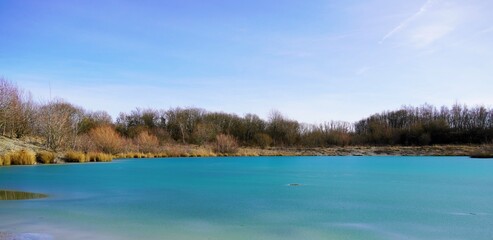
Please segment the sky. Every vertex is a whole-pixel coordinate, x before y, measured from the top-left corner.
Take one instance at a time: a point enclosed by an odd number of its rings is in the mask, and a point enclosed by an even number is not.
[[[193,107],[238,114],[254,113],[266,119],[272,110],[278,110],[289,118],[308,123],[319,123],[330,120],[356,121],[375,113],[408,105],[432,104],[437,106],[461,103],[491,107],[493,103],[493,1],[489,0],[325,0],[254,0],[244,1],[222,0],[148,0],[136,1],[114,0],[101,1],[55,0],[1,0],[0,5],[0,75],[32,93],[36,99],[43,101],[58,97],[89,110],[105,110],[113,116],[139,108],[167,109],[173,107]]]

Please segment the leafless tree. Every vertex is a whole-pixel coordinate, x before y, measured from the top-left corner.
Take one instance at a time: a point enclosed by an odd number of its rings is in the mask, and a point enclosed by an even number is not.
[[[81,119],[80,115],[81,110],[75,107],[71,104],[59,99],[50,102],[40,107],[37,118],[38,130],[41,136],[44,136],[46,147],[54,151],[56,151],[68,146],[75,147],[79,122]]]

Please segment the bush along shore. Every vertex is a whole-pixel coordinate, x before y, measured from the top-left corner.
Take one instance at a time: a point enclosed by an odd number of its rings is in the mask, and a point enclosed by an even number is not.
[[[266,121],[255,114],[246,114],[242,116],[221,112],[211,112],[198,108],[142,109],[138,108],[128,113],[121,113],[115,120],[105,111],[89,111],[58,98],[42,103],[35,102],[29,93],[6,79],[0,78],[0,165],[15,165],[50,164],[64,162],[106,162],[116,158],[224,156],[357,155],[470,155],[481,157],[493,156],[493,109],[482,106],[471,107],[457,103],[449,107],[445,106],[438,108],[428,104],[417,107],[405,106],[396,110],[378,113],[353,123],[341,121],[330,121],[319,124],[305,124],[286,117],[278,111],[272,111]]]
[[[115,159],[144,158],[209,157],[269,156],[471,156],[481,158],[492,157],[484,152],[485,147],[477,145],[451,145],[429,146],[353,146],[322,148],[283,148],[275,147],[260,149],[262,148],[252,148],[224,146],[218,149],[217,146],[177,145],[161,147],[160,151],[152,152],[123,152],[114,154],[99,152],[66,151],[57,153],[44,150],[36,152],[30,149],[23,149],[5,152],[0,155],[0,166],[19,165],[52,164],[97,162],[110,162]]]

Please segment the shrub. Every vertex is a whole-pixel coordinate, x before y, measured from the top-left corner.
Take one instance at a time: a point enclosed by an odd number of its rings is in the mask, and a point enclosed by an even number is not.
[[[29,150],[23,150],[25,149],[21,150],[7,154],[10,156],[10,161],[12,165],[32,165],[36,164],[36,157],[35,153]]]
[[[70,152],[65,153],[64,158],[65,161],[68,162],[78,162],[82,163],[83,162],[87,162],[87,158],[85,154],[82,152],[68,151]]]
[[[134,140],[135,144],[136,144],[141,152],[147,153],[154,152],[158,149],[159,145],[159,143],[158,138],[154,135],[150,134],[146,131],[142,131]]]
[[[88,134],[84,134],[79,136],[78,135],[78,139],[76,143],[77,143],[75,149],[79,151],[88,152],[96,151],[96,147],[97,148],[94,142]]]
[[[51,152],[45,151],[41,151],[36,154],[36,158],[37,162],[45,164],[49,164],[56,163],[55,158],[55,154]]]
[[[272,139],[268,134],[262,133],[256,133],[254,137],[256,144],[263,149],[264,148],[268,147],[272,144],[273,140]]]
[[[98,150],[107,153],[114,154],[120,151],[124,148],[125,141],[112,127],[108,126],[103,126],[91,130],[89,134],[90,139],[94,142],[95,145]]]
[[[216,141],[214,147],[214,151],[220,153],[225,154],[229,154],[236,153],[238,149],[238,144],[236,140],[233,136],[222,134],[220,134],[216,136]]]

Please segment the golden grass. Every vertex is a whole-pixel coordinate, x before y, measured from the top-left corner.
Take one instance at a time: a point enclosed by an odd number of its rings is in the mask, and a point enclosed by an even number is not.
[[[87,162],[88,160],[86,156],[83,152],[70,151],[66,153],[65,152],[64,159],[67,162],[77,162],[81,163],[83,162]]]
[[[123,159],[127,158],[157,158],[168,157],[167,153],[163,152],[159,153],[149,153],[131,152],[127,152],[125,153],[120,153],[115,156],[117,158]]]
[[[3,164],[4,166],[8,166],[11,165],[11,158],[9,154],[7,154],[3,156]]]
[[[107,154],[99,152],[89,152],[86,157],[87,161],[94,162],[111,162],[113,159],[113,155],[109,154]]]
[[[186,151],[183,147],[175,146],[171,146],[167,148],[165,152],[168,157],[178,157],[185,156]]]
[[[196,157],[212,157],[217,156],[212,150],[208,148],[200,147],[201,148],[193,149],[190,151],[190,155]]]
[[[257,149],[252,149],[242,148],[238,150],[237,154],[240,156],[258,156],[262,155],[260,151]]]
[[[45,151],[41,151],[36,154],[36,158],[37,162],[45,164],[51,164],[56,163],[55,158],[55,154],[52,152]]]
[[[34,152],[29,150],[23,150],[25,149],[9,153],[6,155],[11,165],[32,165],[36,164],[36,156]]]

